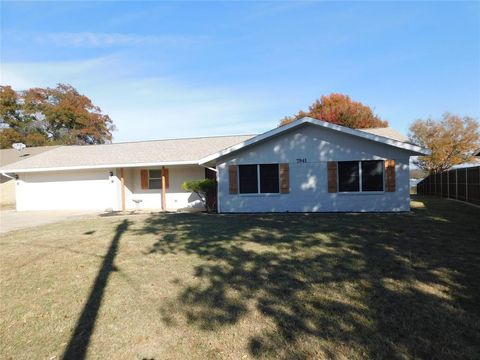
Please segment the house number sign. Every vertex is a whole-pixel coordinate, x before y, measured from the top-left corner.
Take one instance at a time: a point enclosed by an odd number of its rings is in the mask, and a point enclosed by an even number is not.
[[[307,158],[297,158],[296,161],[296,163],[307,163]]]

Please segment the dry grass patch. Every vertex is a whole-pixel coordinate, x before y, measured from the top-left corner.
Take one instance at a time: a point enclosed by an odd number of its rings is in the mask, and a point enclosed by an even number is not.
[[[418,358],[433,359],[476,358],[480,352],[480,281],[479,210],[466,205],[434,199],[417,198],[411,214],[224,215],[186,214],[165,214],[100,217],[58,223],[2,235],[0,243],[0,266],[1,306],[0,313],[1,357],[6,359],[57,358],[175,359],[182,358],[210,359],[285,358],[310,359]]]

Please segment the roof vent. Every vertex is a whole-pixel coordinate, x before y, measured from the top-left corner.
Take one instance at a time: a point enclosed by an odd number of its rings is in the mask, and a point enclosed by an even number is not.
[[[27,147],[26,146],[24,143],[13,143],[11,147],[18,151],[20,151]]]

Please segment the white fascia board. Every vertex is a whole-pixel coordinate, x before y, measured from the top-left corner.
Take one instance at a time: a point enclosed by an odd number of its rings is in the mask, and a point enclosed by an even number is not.
[[[240,143],[203,158],[199,162],[199,164],[204,164],[208,162],[219,158],[269,138],[304,124],[308,123],[341,132],[373,141],[400,148],[411,152],[415,155],[431,155],[431,150],[415,145],[399,141],[385,137],[350,128],[311,118],[305,117],[283,126],[281,126]]]
[[[0,169],[1,174],[12,174],[19,173],[38,172],[61,171],[83,170],[94,169],[126,168],[146,167],[159,166],[187,165],[199,165],[198,161],[177,161],[173,162],[165,162],[147,163],[115,164],[93,165],[79,166],[61,167],[39,168],[12,169]]]

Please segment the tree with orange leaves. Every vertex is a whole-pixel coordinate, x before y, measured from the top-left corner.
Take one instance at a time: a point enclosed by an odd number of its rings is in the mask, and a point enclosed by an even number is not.
[[[473,118],[467,116],[463,117],[449,113],[445,113],[440,120],[429,119],[423,120],[416,120],[410,127],[410,132],[409,136],[412,142],[416,143],[431,150],[431,156],[420,156],[414,162],[419,168],[424,170],[431,174],[439,173],[447,170],[456,165],[475,161],[475,155],[480,148],[480,140],[479,123]]]
[[[89,98],[81,94],[71,85],[59,84],[54,88],[34,88],[19,92],[14,91],[10,86],[0,86],[0,148],[9,148],[15,142],[22,142],[29,146],[65,144],[98,144],[111,141],[114,126],[109,116],[102,113],[101,109],[93,104]]]
[[[286,117],[281,120],[280,126],[285,125],[295,120],[305,117],[309,117],[352,128],[365,128],[384,127],[388,126],[388,122],[381,119],[373,113],[371,108],[359,102],[354,101],[347,95],[334,93],[326,96],[322,96],[320,100],[316,100],[309,108],[308,112],[302,111],[291,117]]]

